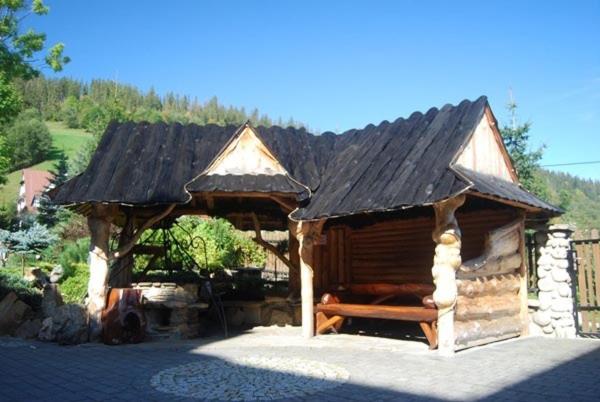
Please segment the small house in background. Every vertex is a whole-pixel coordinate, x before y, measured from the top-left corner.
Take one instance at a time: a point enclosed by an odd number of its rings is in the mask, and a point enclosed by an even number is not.
[[[20,184],[19,196],[17,202],[17,212],[19,215],[23,213],[36,213],[39,205],[40,196],[49,185],[52,178],[52,173],[45,171],[30,169],[22,169],[22,178]]]

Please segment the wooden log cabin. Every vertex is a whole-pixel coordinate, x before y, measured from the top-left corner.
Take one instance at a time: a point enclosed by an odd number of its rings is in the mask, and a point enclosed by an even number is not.
[[[133,123],[110,123],[87,169],[52,192],[54,201],[87,216],[92,239],[88,306],[91,336],[97,336],[101,330],[100,314],[105,305],[108,286],[123,287],[130,285],[131,255],[142,232],[161,221],[195,213],[228,218],[240,230],[255,230],[257,243],[269,247],[260,237],[260,229],[290,230],[290,259],[280,256],[290,268],[290,291],[301,295],[303,336],[338,330],[348,316],[418,321],[432,347],[437,347],[442,354],[527,333],[527,286],[523,243],[524,229],[530,221],[546,221],[561,211],[522,189],[498,131],[497,122],[485,97],[397,119],[337,134],[312,135],[303,129],[275,127],[196,125]],[[111,224],[123,227],[117,249],[109,250],[108,233]],[[109,282],[109,272],[117,266],[122,273]]]

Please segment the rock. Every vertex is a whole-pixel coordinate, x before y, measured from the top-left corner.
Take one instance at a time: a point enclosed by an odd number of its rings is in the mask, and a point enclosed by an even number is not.
[[[573,306],[572,301],[570,298],[562,298],[556,300],[552,303],[551,310],[554,312],[565,312],[572,311]]]
[[[274,309],[270,311],[270,315],[267,322],[264,323],[268,326],[275,325],[279,326],[292,325],[293,323],[293,317],[291,313],[282,309]]]
[[[558,268],[552,270],[552,278],[557,282],[570,282],[570,276],[569,274],[566,270]]]
[[[59,282],[62,277],[63,277],[64,273],[63,267],[61,265],[57,265],[55,266],[54,266],[50,274],[50,278],[49,278],[51,283],[55,283]]]
[[[544,278],[549,275],[550,271],[552,268],[552,266],[543,266],[537,268],[537,273],[538,279],[540,279]],[[549,269],[546,269],[547,268]]]
[[[38,339],[42,341],[46,341],[51,342],[55,340],[55,335],[53,332],[53,321],[52,317],[47,317],[49,318],[45,318],[42,322],[42,325],[39,332],[38,333]]]
[[[538,266],[552,265],[554,261],[554,260],[551,255],[547,253],[544,253],[539,257],[537,262]]]
[[[545,310],[549,309],[552,303],[553,298],[552,295],[553,292],[550,292],[540,291],[538,295],[538,299],[540,303],[539,307],[541,310]]]
[[[560,296],[563,297],[571,298],[572,294],[572,290],[569,284],[565,282],[563,282],[559,284],[557,289]]]
[[[231,325],[235,327],[237,327],[241,326],[244,322],[245,315],[241,308],[236,307],[232,307],[227,309],[226,314],[227,318],[227,322]]]
[[[567,250],[568,249],[560,247],[562,248],[557,248],[552,250],[551,254],[554,259],[556,260],[567,259]]]
[[[36,319],[24,321],[15,332],[15,336],[25,339],[34,339],[37,337],[40,330],[42,326],[41,320],[36,318]]]
[[[548,335],[553,333],[554,331],[554,327],[553,329],[552,325],[548,325],[543,327],[542,328],[543,333]]]
[[[533,321],[541,327],[545,327],[551,323],[551,317],[549,313],[548,315],[548,312],[541,311],[537,311],[533,316]]]
[[[13,335],[19,326],[30,316],[32,311],[30,306],[19,300],[14,292],[9,292],[0,303],[0,335]]]
[[[543,292],[550,291],[554,290],[556,286],[555,282],[553,281],[551,277],[547,277],[540,279],[538,282],[538,286],[539,290]]]
[[[40,268],[35,267],[31,268],[26,268],[25,270],[24,279],[32,284],[37,287],[42,288],[49,283],[49,281],[47,276]]]
[[[556,260],[554,263],[554,264],[557,268],[564,269],[566,269],[565,270],[569,268],[569,261],[566,259],[562,259],[560,260]]]
[[[64,304],[59,288],[57,284],[52,283],[45,286],[43,290],[43,296],[41,308],[44,317],[50,317],[54,315],[56,311],[56,309]]]
[[[67,304],[58,307],[54,315],[45,319],[42,323],[42,327],[37,335],[39,339],[45,341],[55,341],[62,345],[68,345],[79,344],[87,341],[88,335],[87,313],[83,306],[75,304]]]

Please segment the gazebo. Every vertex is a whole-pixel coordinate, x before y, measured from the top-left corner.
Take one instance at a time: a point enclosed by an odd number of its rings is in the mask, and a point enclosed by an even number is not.
[[[527,278],[524,254],[524,229],[530,221],[546,221],[561,211],[522,189],[500,135],[496,120],[485,97],[475,100],[414,113],[409,117],[336,134],[328,132],[317,136],[298,128],[234,126],[133,123],[110,123],[87,169],[52,192],[54,201],[87,216],[91,237],[88,311],[92,336],[101,332],[100,313],[105,306],[108,287],[126,287],[131,283],[132,250],[144,231],[163,219],[196,214],[225,217],[239,230],[255,230],[257,243],[270,247],[260,236],[260,230],[290,230],[290,258],[282,257],[290,268],[290,291],[302,294],[302,334],[307,337],[338,328],[346,317],[368,317],[419,321],[432,347],[437,346],[442,354],[451,354],[456,350],[528,333]],[[109,250],[109,232],[111,224],[122,227],[117,250]],[[109,284],[109,271],[117,266],[121,273]]]

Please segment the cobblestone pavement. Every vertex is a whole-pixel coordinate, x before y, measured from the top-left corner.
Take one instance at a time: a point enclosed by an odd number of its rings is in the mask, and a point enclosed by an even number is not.
[[[309,340],[301,339],[297,328],[258,328],[253,331],[224,340],[217,338],[176,342],[161,342],[124,346],[108,346],[93,344],[69,347],[0,337],[0,401],[109,401],[130,400],[151,401],[174,400],[278,400],[283,396],[289,401],[438,401],[447,400],[464,401],[600,401],[600,340],[564,340],[540,338],[517,339],[461,352],[452,358],[439,357],[422,343],[351,335],[328,335]]]

